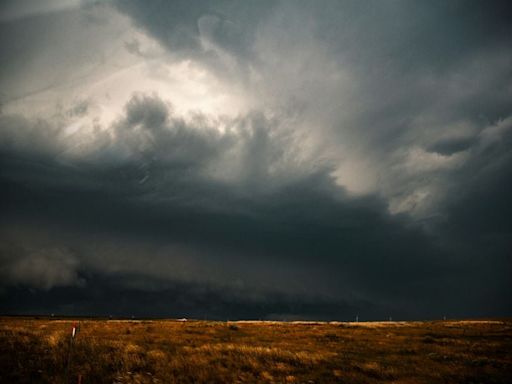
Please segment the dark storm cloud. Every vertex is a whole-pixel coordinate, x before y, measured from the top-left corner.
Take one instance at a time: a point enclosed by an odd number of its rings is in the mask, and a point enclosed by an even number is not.
[[[478,1],[453,1],[449,3],[440,1],[411,3],[407,1],[384,3],[380,1],[369,1],[362,3],[358,1],[324,1],[321,8],[310,2],[284,1],[263,1],[247,4],[237,1],[196,1],[192,3],[184,1],[156,1],[149,4],[141,0],[119,1],[118,6],[172,49],[184,47],[200,50],[198,22],[202,16],[210,14],[225,18],[232,26],[227,23],[217,26],[218,41],[223,45],[229,45],[234,50],[243,50],[252,45],[256,27],[275,11],[287,10],[290,16],[300,13],[313,15],[319,21],[316,25],[319,36],[329,42],[338,41],[338,46],[353,49],[357,45],[361,54],[388,56],[398,62],[412,60],[423,63],[430,68],[432,63],[462,60],[461,55],[482,47],[507,43],[512,28],[509,22],[512,10],[508,1],[493,1],[485,3]],[[229,35],[229,28],[239,28],[236,34]],[[230,39],[240,39],[238,44],[230,43]]]
[[[116,123],[112,141],[99,136],[102,146],[85,161],[81,159],[61,161],[58,149],[46,143],[46,135],[31,135],[31,142],[42,150],[38,155],[22,145],[24,141],[2,140],[2,183],[3,225],[20,222],[21,232],[32,233],[28,246],[49,255],[45,264],[54,273],[22,268],[33,258],[44,260],[41,255],[2,259],[8,282],[49,288],[67,283],[73,285],[91,284],[97,274],[104,274],[111,264],[124,263],[127,268],[117,282],[128,289],[134,280],[133,275],[147,276],[143,288],[166,273],[190,284],[208,284],[227,298],[239,289],[249,297],[248,292],[259,292],[261,305],[267,305],[271,292],[292,296],[303,291],[303,298],[318,296],[335,308],[338,300],[346,302],[365,300],[367,313],[375,313],[375,308],[392,306],[404,316],[422,312],[416,308],[401,308],[400,300],[406,301],[423,296],[440,298],[442,286],[432,287],[431,282],[456,277],[444,275],[455,266],[448,260],[441,260],[445,251],[437,248],[428,237],[399,217],[390,217],[383,202],[371,197],[351,198],[335,185],[324,168],[286,180],[268,173],[273,164],[281,160],[280,142],[268,140],[270,122],[261,116],[249,116],[234,122],[230,133],[221,134],[212,127],[199,129],[170,114],[168,106],[156,97],[137,95],[127,103],[125,116]],[[232,159],[243,163],[243,177],[228,181],[214,179],[203,169],[219,160],[228,147],[244,147],[241,158]],[[70,249],[71,259],[62,258],[62,251],[53,249],[61,243]],[[18,125],[17,134],[33,129],[29,121]],[[4,228],[4,237],[16,246],[16,236]],[[188,275],[167,271],[175,266],[184,267]],[[53,240],[33,244],[37,236]],[[88,245],[87,237],[95,239],[96,247]],[[7,245],[6,254],[17,252]],[[44,130],[58,136],[48,125]],[[172,247],[179,243],[178,257]],[[13,125],[11,117],[1,123]],[[195,124],[209,124],[200,118]],[[34,225],[54,229],[33,229]],[[261,153],[272,154],[261,160]],[[135,252],[126,243],[136,245]],[[90,283],[84,276],[92,274]]]
[[[474,138],[447,138],[449,139],[440,140],[431,145],[428,149],[431,152],[435,152],[444,155],[451,155],[469,149],[474,143]]]
[[[239,318],[350,318],[357,313],[371,317],[493,316],[512,314],[506,295],[510,290],[511,209],[512,163],[510,10],[506,2],[323,2],[212,2],[122,1],[114,4],[138,26],[158,40],[172,58],[196,60],[221,79],[243,86],[254,108],[235,117],[214,117],[200,113],[182,117],[168,101],[153,94],[135,93],[109,127],[97,123],[85,134],[67,129],[71,122],[88,116],[96,101],[85,99],[49,118],[36,118],[17,113],[0,114],[0,219],[2,312],[18,313],[30,311],[81,314]],[[23,60],[3,37],[0,45],[12,55],[1,74],[17,74],[16,63]],[[137,57],[146,57],[139,40],[127,40],[122,46]]]
[[[512,134],[512,120],[510,117],[482,130],[477,142],[468,149],[472,155],[471,160],[458,172],[451,175],[455,180],[452,193],[453,198],[448,200],[446,209],[451,213],[451,229],[464,238],[471,236],[477,236],[482,238],[495,236],[495,245],[499,247],[499,243],[510,239],[510,217],[512,205],[508,197],[512,189]],[[510,250],[504,249],[505,253]]]
[[[155,1],[150,4],[146,2],[129,0],[116,2],[119,9],[134,17],[135,21],[154,35],[172,51],[181,51],[186,54],[202,52],[201,39],[201,33],[207,34],[209,39],[238,55],[247,53],[247,49],[251,46],[255,31],[259,20],[270,13],[276,2],[268,1],[263,1],[247,3],[232,1],[196,1],[192,3],[180,0],[171,2],[165,1]]]
[[[274,290],[294,293],[290,288],[306,284],[312,295],[335,296],[358,287],[385,295],[418,279],[417,267],[421,267],[420,275],[433,273],[437,266],[425,258],[428,240],[416,230],[407,228],[402,221],[388,217],[383,202],[370,198],[348,198],[332,181],[325,168],[287,180],[281,175],[271,176],[268,169],[281,160],[280,142],[268,140],[268,121],[260,116],[252,116],[236,121],[231,133],[220,134],[212,128],[199,130],[170,115],[164,103],[156,97],[136,96],[127,104],[125,117],[115,124],[116,141],[108,142],[87,161],[60,160],[56,149],[46,145],[46,137],[33,135],[31,141],[44,151],[38,155],[13,141],[2,140],[2,186],[3,222],[39,223],[48,228],[57,227],[52,233],[39,236],[53,238],[57,236],[80,256],[92,251],[78,235],[64,235],[69,232],[111,236],[114,250],[111,259],[94,260],[92,267],[100,271],[122,258],[141,258],[143,263],[151,263],[164,268],[173,263],[173,252],[165,253],[165,246],[179,243],[189,259],[210,268],[219,262],[223,271],[211,275],[211,284],[219,286],[232,279],[240,279],[240,283],[256,290]],[[242,157],[232,159],[243,163],[243,177],[230,181],[215,180],[203,172],[204,168],[216,162],[228,146],[243,146]],[[124,241],[158,244],[143,247],[144,256],[133,254],[118,244]],[[192,280],[203,278],[200,265],[191,265]],[[154,275],[156,270],[142,267],[139,273]],[[164,249],[163,254],[152,255],[151,250]],[[18,283],[29,283],[29,277],[18,279]],[[4,119],[3,124],[12,124],[12,119]],[[42,272],[33,279],[45,279]],[[11,260],[2,261],[11,269]],[[48,286],[59,285],[49,279]],[[226,289],[237,289],[228,283]],[[269,269],[280,272],[277,277]],[[9,275],[16,283],[16,274]]]
[[[251,319],[274,320],[301,320],[308,319],[319,320],[353,320],[353,313],[366,313],[368,317],[379,316],[378,311],[366,302],[327,301],[321,298],[313,299],[276,293],[267,293],[265,301],[254,301],[243,295],[235,296],[226,295],[226,291],[221,291],[201,285],[187,284],[170,284],[157,290],[144,290],[125,287],[125,281],[138,276],[125,276],[121,279],[110,277],[106,279],[100,276],[90,280],[91,287],[84,289],[76,287],[56,288],[50,291],[29,291],[22,288],[11,289],[12,295],[2,303],[2,310],[7,313],[20,314],[32,314],[37,313],[47,315],[51,313],[56,315],[87,316],[144,317],[161,317],[203,319],[224,320]],[[20,311],[20,308],[31,308],[31,311]]]

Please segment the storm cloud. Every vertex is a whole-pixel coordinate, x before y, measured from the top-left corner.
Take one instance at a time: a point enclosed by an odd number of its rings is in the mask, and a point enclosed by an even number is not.
[[[505,2],[325,2],[322,6],[307,2],[170,2],[162,1],[78,2],[62,8],[50,1],[36,7],[5,2],[0,9],[1,88],[0,143],[0,294],[4,313],[54,313],[92,315],[299,319],[408,318],[503,316],[512,314],[509,301],[512,239],[510,220],[512,184],[512,62],[510,9]]]

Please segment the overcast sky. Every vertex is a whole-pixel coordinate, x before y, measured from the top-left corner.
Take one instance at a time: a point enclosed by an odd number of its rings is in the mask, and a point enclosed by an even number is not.
[[[0,313],[41,314],[286,319],[409,319],[512,316],[512,8],[508,1],[367,1],[175,1],[1,0],[0,11]]]

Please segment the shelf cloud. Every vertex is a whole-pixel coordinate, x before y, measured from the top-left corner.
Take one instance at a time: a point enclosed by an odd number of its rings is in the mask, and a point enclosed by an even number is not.
[[[295,319],[406,318],[509,316],[512,310],[509,302],[512,236],[510,221],[512,184],[512,88],[511,9],[507,2],[324,2],[266,1],[251,3],[232,1],[130,1],[81,2],[65,7],[59,2],[6,2],[0,6],[0,211],[0,310],[4,313],[52,313],[93,315]]]

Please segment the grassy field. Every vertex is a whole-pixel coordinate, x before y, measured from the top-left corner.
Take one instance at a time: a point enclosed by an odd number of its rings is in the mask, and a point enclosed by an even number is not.
[[[110,383],[382,383],[512,383],[512,321],[373,322],[369,323],[314,323],[174,321],[80,320],[80,329],[70,351],[71,320],[16,318],[0,318],[0,383]]]

